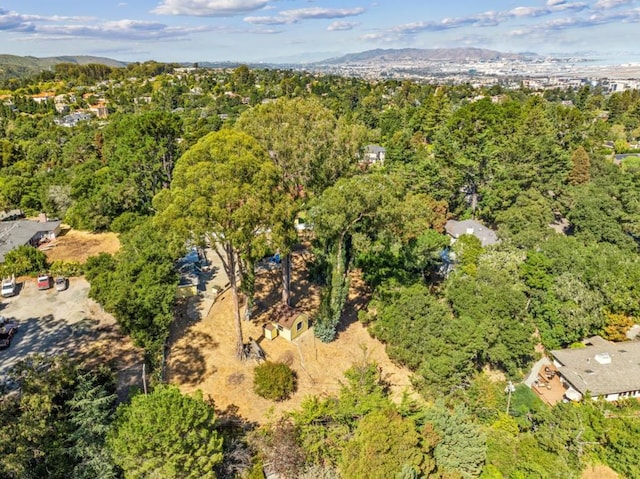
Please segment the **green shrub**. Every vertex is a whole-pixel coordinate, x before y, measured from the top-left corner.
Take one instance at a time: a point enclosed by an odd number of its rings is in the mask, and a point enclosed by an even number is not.
[[[55,260],[51,265],[49,269],[52,275],[57,276],[74,277],[83,275],[83,267],[81,263],[75,261],[71,261]]]
[[[6,274],[13,274],[17,276],[33,273],[36,274],[47,270],[48,265],[46,255],[38,249],[32,246],[26,245],[22,245],[8,252],[5,256],[5,260],[2,271]]]
[[[254,370],[254,392],[263,398],[278,401],[289,398],[296,388],[296,376],[294,371],[286,364],[267,361],[262,364],[257,366]]]

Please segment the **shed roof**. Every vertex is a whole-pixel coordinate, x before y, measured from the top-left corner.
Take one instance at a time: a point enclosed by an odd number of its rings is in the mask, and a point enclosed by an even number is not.
[[[16,220],[14,221],[6,221],[0,222],[0,262],[4,261],[6,253],[19,246],[27,244],[35,236],[40,233],[47,233],[57,230],[61,224],[61,221],[53,221],[41,222],[30,220]]]
[[[497,235],[494,231],[475,220],[470,219],[462,221],[450,220],[445,224],[445,229],[448,234],[454,238],[457,238],[465,234],[471,234],[479,239],[483,247],[497,243],[499,241]]]
[[[604,395],[632,391],[640,391],[640,342],[634,341],[615,343],[606,340],[597,335],[584,341],[586,348],[555,350],[550,352],[561,365],[558,370],[575,389],[584,394],[588,391],[593,395]]]
[[[294,310],[289,313],[279,317],[277,323],[285,329],[292,330],[293,326],[299,318],[305,319],[309,318],[306,313],[301,313],[297,314]]]

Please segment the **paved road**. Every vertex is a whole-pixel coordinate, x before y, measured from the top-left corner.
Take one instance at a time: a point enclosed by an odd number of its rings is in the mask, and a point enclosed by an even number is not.
[[[12,366],[32,353],[56,354],[66,352],[72,355],[83,350],[90,342],[98,337],[105,326],[113,325],[113,319],[101,312],[100,306],[88,298],[89,284],[82,278],[71,278],[68,290],[57,292],[54,288],[44,291],[37,290],[35,279],[27,279],[19,284],[18,294],[11,298],[3,298],[0,307],[0,314],[8,318],[14,318],[18,324],[18,331],[9,348],[0,351],[0,378],[3,378]]]

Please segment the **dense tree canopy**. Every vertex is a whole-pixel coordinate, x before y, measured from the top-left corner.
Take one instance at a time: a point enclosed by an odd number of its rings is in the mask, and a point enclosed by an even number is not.
[[[356,315],[347,299],[351,279],[357,275],[359,317],[383,343],[392,360],[412,370],[412,383],[428,405],[407,399],[394,404],[375,364],[359,364],[347,373],[344,386],[334,396],[311,397],[289,416],[260,428],[250,441],[255,449],[255,478],[268,463],[283,477],[499,478],[578,477],[587,464],[605,464],[626,477],[638,477],[637,404],[588,402],[547,407],[526,387],[518,384],[507,409],[506,379],[518,383],[536,357],[534,346],[551,349],[569,346],[597,333],[619,342],[640,316],[640,170],[637,159],[612,155],[636,151],[640,138],[640,92],[607,93],[602,85],[534,91],[523,87],[424,84],[391,78],[368,80],[274,69],[179,69],[174,65],[149,62],[121,67],[62,65],[34,77],[1,79],[11,99],[0,104],[0,208],[58,216],[77,228],[120,232],[123,251],[91,259],[86,266],[92,296],[105,307],[157,365],[173,316],[177,276],[172,263],[190,246],[213,246],[221,256],[234,290],[238,353],[243,353],[238,294],[247,294],[247,311],[251,311],[254,261],[279,249],[284,258],[299,240],[292,226],[297,218],[306,221],[314,254],[312,278],[322,285],[322,301],[313,329],[322,340],[335,340],[342,322]],[[163,386],[122,406],[108,445],[103,441],[112,421],[113,399],[108,380],[53,360],[18,369],[19,394],[2,398],[0,436],[2,477],[119,477],[114,457],[130,478],[152,474],[141,469],[140,456],[162,477],[232,476],[249,462],[243,426],[216,423],[210,404]],[[442,232],[446,220],[472,218],[497,231],[501,243],[485,248],[473,235],[461,235],[453,245]],[[34,250],[18,250],[6,258],[15,274],[47,266]],[[82,112],[101,99],[107,103],[109,118],[84,118],[72,126],[64,115]],[[365,166],[361,153],[369,142],[387,148],[384,164]],[[170,431],[149,433],[159,409]],[[53,91],[57,101],[35,102],[33,94]],[[287,303],[288,267],[283,267],[283,300]]]
[[[162,477],[167,478],[216,478],[214,467],[222,461],[222,437],[217,433],[213,408],[202,399],[201,395],[185,396],[175,386],[159,386],[150,395],[140,394],[134,397],[130,404],[121,405],[118,409],[116,419],[108,441],[115,462],[123,469],[126,478]]]
[[[266,239],[264,233],[268,227],[274,207],[281,201],[277,188],[278,168],[269,158],[267,152],[253,139],[247,135],[236,131],[224,130],[206,136],[190,149],[178,160],[170,190],[164,190],[155,198],[154,203],[159,212],[157,221],[168,235],[174,237],[179,247],[183,248],[189,240],[201,245],[206,241],[216,252],[222,261],[233,292],[238,356],[243,357],[243,341],[240,321],[239,288],[245,272],[253,273],[253,263],[263,255]]]

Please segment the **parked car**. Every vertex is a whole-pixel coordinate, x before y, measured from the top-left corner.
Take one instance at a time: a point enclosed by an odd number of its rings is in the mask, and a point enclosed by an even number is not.
[[[51,288],[52,284],[51,278],[48,274],[43,274],[37,277],[37,286],[38,290],[45,290]]]
[[[1,297],[7,297],[14,296],[16,293],[16,285],[15,276],[11,276],[3,279],[1,287]]]
[[[66,290],[68,287],[68,279],[64,277],[56,277],[54,282],[56,291],[60,292]]]
[[[12,320],[8,320],[0,315],[0,349],[9,348],[10,344],[13,337],[17,331],[17,323]]]

